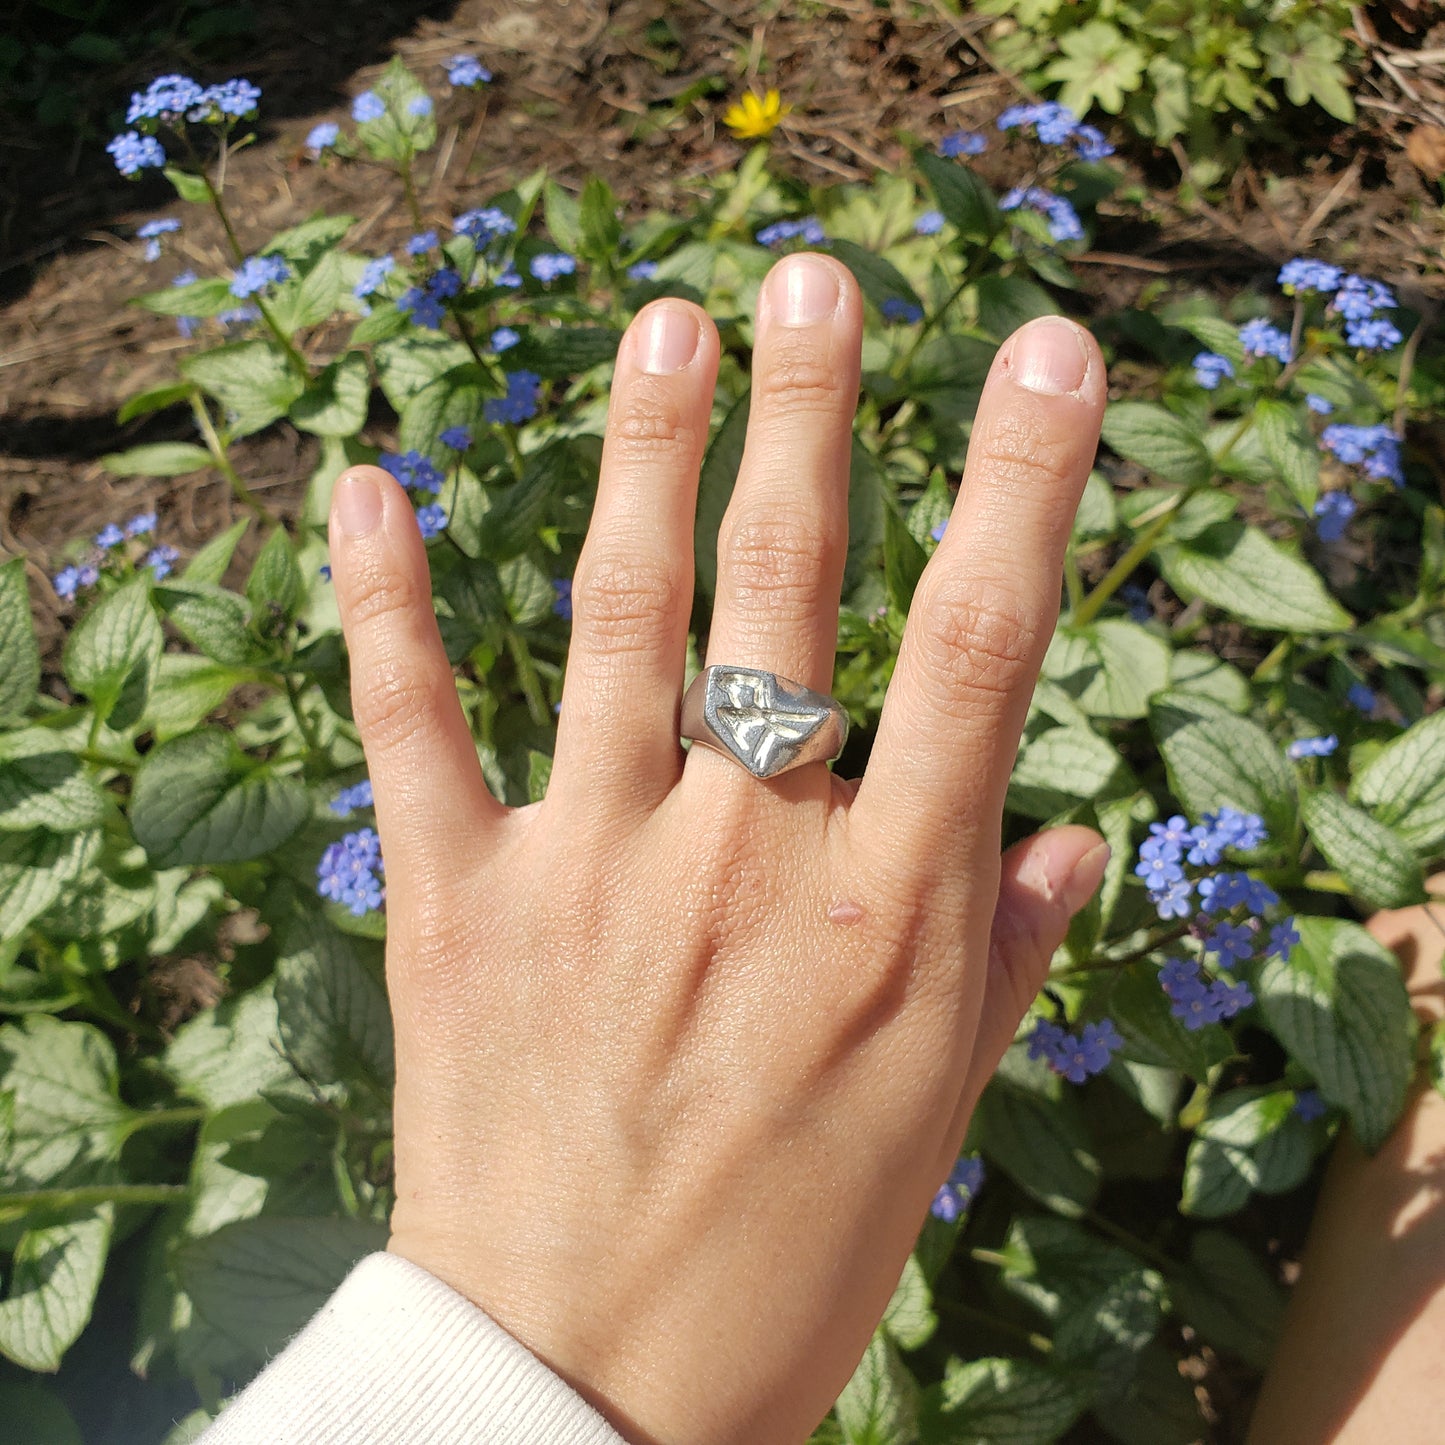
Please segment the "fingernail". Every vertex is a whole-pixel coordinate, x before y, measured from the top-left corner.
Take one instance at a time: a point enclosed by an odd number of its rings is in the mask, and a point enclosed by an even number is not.
[[[1101,842],[1084,854],[1075,864],[1058,888],[1057,895],[1071,915],[1083,907],[1093,896],[1101,884],[1107,865],[1112,855],[1112,851],[1108,844]]]
[[[771,308],[783,324],[793,326],[814,324],[832,315],[838,305],[839,291],[838,279],[832,267],[821,259],[806,255],[786,258],[776,266],[768,280],[769,298]]]
[[[347,473],[338,480],[333,497],[333,509],[340,531],[348,537],[358,537],[372,530],[379,522],[382,512],[382,495],[375,481],[364,474]]]
[[[663,304],[651,307],[644,321],[640,344],[641,365],[644,372],[660,375],[674,373],[687,365],[697,352],[700,334],[695,316],[683,307]]]
[[[1088,357],[1083,339],[1076,327],[1062,319],[1044,318],[1027,325],[1016,338],[1010,358],[1010,369],[1015,380],[1021,385],[1039,394],[1056,395],[1077,391],[1087,372]]]

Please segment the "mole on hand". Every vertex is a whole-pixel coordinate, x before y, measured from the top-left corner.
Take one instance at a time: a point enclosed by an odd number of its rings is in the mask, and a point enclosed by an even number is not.
[[[862,920],[864,916],[864,910],[854,902],[845,898],[833,904],[828,911],[829,920],[840,925],[849,925],[854,924]]]

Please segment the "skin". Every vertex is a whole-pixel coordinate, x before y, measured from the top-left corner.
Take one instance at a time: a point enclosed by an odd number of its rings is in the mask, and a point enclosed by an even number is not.
[[[1445,1413],[1445,1098],[1421,1077],[1396,1128],[1374,1156],[1367,1155],[1346,1129],[1332,1158],[1281,1338],[1250,1427],[1249,1445],[1439,1445]],[[1378,913],[1366,927],[1399,955],[1423,1033],[1445,1015],[1442,957],[1445,953],[1445,911],[1436,904]],[[1445,874],[1432,879],[1432,891],[1445,893]]]
[[[1039,665],[1057,616],[1063,548],[1097,442],[1105,391],[1103,360],[1088,333],[1061,319],[1033,323],[1003,345],[983,395],[953,521],[920,581],[866,777],[848,782],[816,762],[761,783],[723,755],[677,741],[692,579],[694,504],[718,358],[717,331],[698,307],[663,299],[643,310],[620,345],[595,512],[574,578],[572,638],[553,774],[543,803],[507,811],[486,790],[436,629],[424,551],[406,495],[381,471],[361,467],[338,480],[331,522],[333,565],[388,871],[387,977],[396,1026],[396,1199],[389,1246],[470,1298],[584,1395],[634,1445],[802,1442],[853,1372],[934,1197],[960,1150],[970,1114],[1075,912],[1096,889],[1108,852],[1089,829],[1061,827],[998,855],[1005,786]],[[719,583],[707,660],[763,668],[827,692],[833,671],[863,307],[850,273],[830,257],[797,255],[775,266],[759,297],[750,426],[740,476],[719,536]]]

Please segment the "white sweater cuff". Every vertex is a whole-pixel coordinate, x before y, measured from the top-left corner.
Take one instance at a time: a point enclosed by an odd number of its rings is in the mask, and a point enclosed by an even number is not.
[[[472,1303],[425,1270],[396,1255],[379,1251],[362,1259],[309,1323],[200,1437],[199,1445],[490,1445],[627,1445],[621,1436],[566,1383]]]

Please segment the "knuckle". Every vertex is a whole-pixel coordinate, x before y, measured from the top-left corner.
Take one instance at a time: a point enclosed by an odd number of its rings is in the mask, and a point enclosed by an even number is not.
[[[667,644],[684,605],[682,581],[673,565],[663,558],[636,554],[606,553],[583,560],[574,578],[573,596],[574,630],[584,628],[595,640],[617,650],[647,650]]]
[[[371,629],[380,624],[403,617],[418,604],[419,596],[412,579],[404,572],[396,570],[362,572],[348,592],[346,609],[349,622],[355,627]]]
[[[728,527],[719,547],[719,575],[725,579],[733,600],[745,608],[766,611],[785,623],[811,616],[821,603],[825,576],[829,576],[838,546],[836,536],[816,518],[794,513],[746,517]]]
[[[664,387],[651,384],[635,384],[616,418],[609,421],[608,439],[623,457],[636,456],[649,459],[661,455],[690,456],[698,450],[699,436],[697,428],[686,419],[683,409]]]
[[[841,370],[813,338],[801,334],[776,337],[768,352],[766,365],[755,368],[754,395],[772,410],[799,413],[838,410],[843,401]]]
[[[988,485],[1024,495],[1035,494],[1041,483],[1059,483],[1073,473],[1078,461],[1078,433],[1065,433],[1042,424],[1040,418],[1025,412],[997,417],[971,445],[969,459],[970,468],[980,468],[988,480]]]
[[[405,743],[424,733],[447,707],[456,705],[455,684],[451,674],[416,666],[396,656],[385,656],[369,664],[364,673],[353,678],[353,707],[357,724],[370,749],[385,751]]]
[[[919,601],[916,642],[925,676],[933,681],[941,708],[976,713],[980,701],[988,700],[990,711],[997,709],[1027,683],[1032,669],[1037,624],[1020,598],[1008,585],[989,584],[986,579],[970,578],[967,586],[941,586]]]

